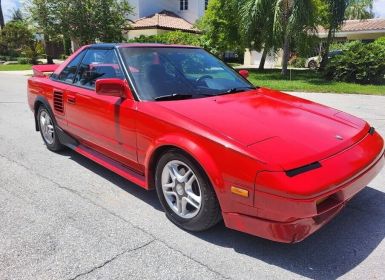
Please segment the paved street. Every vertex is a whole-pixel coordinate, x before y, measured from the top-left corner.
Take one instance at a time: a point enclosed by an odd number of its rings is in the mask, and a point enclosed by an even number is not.
[[[383,279],[385,262],[385,170],[363,191],[358,195],[340,215],[324,228],[303,242],[295,245],[279,244],[227,229],[221,224],[208,232],[192,234],[179,229],[167,220],[162,211],[155,192],[147,192],[72,151],[55,154],[47,150],[39,134],[34,131],[33,116],[26,103],[26,76],[0,73],[0,279],[265,279],[295,279],[302,278],[325,279]],[[338,108],[367,119],[385,136],[385,97],[349,95],[315,94],[298,94],[303,97]]]

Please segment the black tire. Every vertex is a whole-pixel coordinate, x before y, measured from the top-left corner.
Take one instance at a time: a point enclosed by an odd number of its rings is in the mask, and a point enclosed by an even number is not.
[[[54,119],[49,110],[43,105],[41,105],[38,110],[38,112],[36,116],[39,129],[40,133],[45,144],[49,150],[54,152],[58,152],[64,149],[65,148],[60,142],[57,132],[57,130]],[[52,143],[46,140],[44,135],[43,134],[41,119],[42,114],[45,114],[49,116],[52,122],[53,130],[53,139]]]
[[[155,175],[155,183],[158,196],[168,219],[181,228],[190,231],[204,231],[216,225],[222,219],[220,206],[213,188],[206,174],[196,161],[186,154],[178,150],[171,150],[162,156],[157,163]],[[188,166],[193,171],[200,186],[201,198],[201,206],[199,211],[195,217],[187,219],[179,216],[171,209],[167,202],[164,194],[162,188],[161,178],[163,170],[167,163],[176,160],[182,162]]]
[[[318,65],[316,61],[312,60],[308,63],[308,67],[312,70],[316,70],[318,67]]]

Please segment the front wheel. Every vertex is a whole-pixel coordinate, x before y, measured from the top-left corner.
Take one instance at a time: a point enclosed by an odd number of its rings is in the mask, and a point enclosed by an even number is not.
[[[316,70],[318,67],[318,63],[317,65],[316,61],[312,60],[313,61],[310,61],[308,65],[311,70]]]
[[[201,231],[209,229],[220,221],[221,215],[219,204],[211,184],[206,175],[198,164],[183,153],[176,150],[165,154],[159,160],[156,168],[155,181],[157,193],[160,201],[166,213],[166,216],[174,223],[185,230],[196,231]]]
[[[63,149],[64,147],[60,142],[58,136],[56,132],[55,124],[51,115],[45,106],[40,106],[38,111],[37,118],[41,135],[48,149],[52,151],[57,152]]]

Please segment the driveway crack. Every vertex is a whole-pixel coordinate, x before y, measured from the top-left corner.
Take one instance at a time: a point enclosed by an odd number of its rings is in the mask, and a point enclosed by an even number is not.
[[[80,277],[85,276],[92,273],[97,270],[102,268],[108,264],[114,261],[121,256],[127,253],[133,252],[141,249],[151,244],[155,241],[157,240],[153,239],[152,240],[140,246],[133,249],[126,250],[116,255],[102,263],[85,272],[78,274],[74,277],[69,279],[70,280],[74,280],[79,278]]]
[[[196,263],[206,268],[206,269],[224,279],[232,279],[232,278],[224,275],[205,264],[198,260],[193,257],[186,254],[180,250],[169,245],[166,241],[158,239],[154,234],[139,226],[134,224],[130,221],[101,205],[86,197],[81,194],[75,190],[64,186],[50,178],[41,174],[29,167],[19,162],[9,158],[2,154],[0,154],[0,158],[1,157],[26,169],[30,171],[37,176],[46,180],[52,183],[59,188],[66,190],[79,197],[94,205],[95,206],[100,208],[107,212],[113,216],[123,221],[131,226],[136,229],[146,234],[153,239],[150,243],[154,241],[157,241],[163,244],[168,248],[178,253]],[[118,257],[126,253],[126,251],[116,255],[116,256],[100,266],[99,268],[103,266],[112,261]],[[136,250],[143,248],[139,247],[133,250]],[[98,267],[95,267],[94,270],[98,269]],[[145,244],[143,247],[149,245]],[[92,273],[90,272],[84,274]],[[76,277],[71,279],[76,279]]]

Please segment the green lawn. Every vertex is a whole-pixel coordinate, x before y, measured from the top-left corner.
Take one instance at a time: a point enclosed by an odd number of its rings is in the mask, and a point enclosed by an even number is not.
[[[315,71],[305,70],[291,70],[291,81],[289,76],[283,79],[280,74],[280,70],[267,70],[261,71],[254,69],[249,69],[250,74],[249,79],[254,85],[270,88],[283,91],[316,92],[346,93],[353,94],[385,95],[385,85],[362,85],[350,83],[332,81],[328,81],[323,78],[321,74]]]
[[[0,64],[0,71],[16,71],[27,70],[31,70],[32,65],[26,64],[16,64],[4,65]]]

